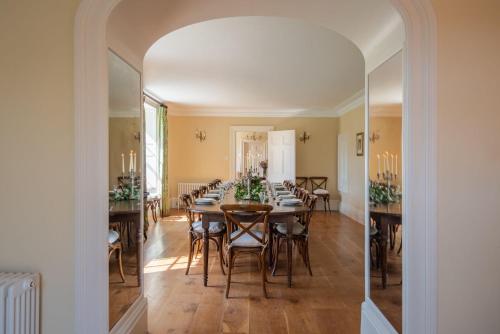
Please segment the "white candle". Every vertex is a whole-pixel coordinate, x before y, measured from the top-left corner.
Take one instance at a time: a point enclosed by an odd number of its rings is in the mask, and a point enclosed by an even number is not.
[[[398,164],[397,162],[398,158],[397,153],[395,156],[395,175],[398,175]]]
[[[383,158],[383,163],[384,167],[383,165],[384,174],[385,173],[387,169],[386,168],[386,158],[384,153]]]
[[[133,168],[133,152],[131,149],[129,156],[129,172],[132,172]]]
[[[137,163],[136,158],[136,154],[134,151],[133,158],[133,167],[134,171],[137,171],[137,166],[136,161]]]
[[[381,155],[377,154],[378,166],[378,173],[380,176],[380,156]]]
[[[124,153],[121,153],[121,164],[122,174],[126,173],[125,172],[125,166]]]
[[[394,156],[395,155],[391,154],[391,172],[394,173]]]

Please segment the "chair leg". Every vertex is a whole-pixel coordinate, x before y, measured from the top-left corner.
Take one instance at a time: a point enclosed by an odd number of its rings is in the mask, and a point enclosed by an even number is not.
[[[225,275],[224,266],[223,252],[222,241],[223,241],[221,236],[220,238],[219,236],[218,240],[218,244],[217,248],[218,248],[219,257],[220,267],[223,274],[224,275]]]
[[[191,231],[189,234],[189,243],[190,249],[189,251],[188,262],[186,270],[185,275],[188,275],[193,256],[195,244],[192,239],[193,239],[192,236]]]
[[[327,197],[328,210],[330,214],[331,212],[330,202],[329,199],[329,194]]]
[[[118,262],[120,275],[122,279],[123,283],[125,283],[126,282],[124,273],[123,269],[122,256],[122,249],[120,246],[118,249]]]
[[[323,196],[324,204],[324,212],[327,212],[327,203],[326,196]]]
[[[275,276],[278,262],[279,258],[280,244],[281,238],[278,237],[275,243],[276,247],[276,253],[273,266],[272,275],[273,276]]]
[[[231,275],[233,264],[233,253],[230,247],[228,251],[229,257],[228,262],[229,264],[227,280],[226,286],[225,297],[228,298],[229,294],[230,287],[231,281]]]
[[[310,259],[308,243],[308,240],[304,241],[304,250],[306,261],[306,265],[308,269],[310,276],[313,276],[311,268]]]
[[[262,252],[259,259],[262,276],[262,285],[263,293],[265,298],[269,298],[268,297],[266,289],[267,276],[266,273],[265,256],[265,252]]]

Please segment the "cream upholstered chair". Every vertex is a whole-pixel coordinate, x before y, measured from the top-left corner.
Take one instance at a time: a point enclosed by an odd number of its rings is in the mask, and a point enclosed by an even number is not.
[[[308,243],[309,239],[309,227],[310,223],[317,199],[317,196],[308,194],[305,203],[308,208],[307,212],[299,219],[293,223],[292,230],[292,239],[297,246],[310,275],[312,276],[312,272],[310,262]],[[279,256],[280,246],[284,244],[282,241],[287,239],[287,223],[279,223],[275,225],[273,236],[275,237],[273,254],[274,254],[272,275],[274,276],[276,272]]]
[[[188,220],[189,228],[188,232],[190,249],[188,258],[188,262],[185,274],[188,275],[192,260],[195,255],[195,248],[196,250],[196,255],[201,249],[203,241],[203,237],[204,231],[201,220],[197,220],[196,214],[190,209],[193,203],[190,195],[186,194],[181,196],[184,203]],[[224,267],[223,244],[223,240],[226,229],[224,223],[220,222],[210,222],[208,230],[209,234],[209,240],[212,240],[216,244],[219,255],[219,260],[222,273],[225,275]]]
[[[327,182],[328,178],[326,177],[321,176],[319,177],[309,177],[310,182],[311,180],[312,193],[320,198],[322,198],[324,202],[324,209],[326,213],[327,207],[328,205],[328,211],[331,212],[330,203],[329,201],[330,199],[328,190],[326,189],[327,185]]]
[[[259,269],[262,276],[262,287],[264,296],[267,298],[266,284],[267,280],[266,272],[267,268],[266,263],[266,252],[268,244],[268,237],[269,233],[268,228],[269,213],[274,208],[270,205],[258,204],[227,204],[220,207],[224,213],[227,229],[227,242],[226,246],[227,252],[227,260],[229,268],[225,295],[228,299],[230,289],[232,269],[237,255],[241,253],[248,253],[255,254],[258,258]]]
[[[119,233],[115,230],[114,229],[110,229],[108,233],[108,260],[110,260],[113,253],[116,252],[116,256],[118,261],[119,271],[121,277],[123,282],[125,283],[125,276],[123,271],[122,256],[122,247]]]

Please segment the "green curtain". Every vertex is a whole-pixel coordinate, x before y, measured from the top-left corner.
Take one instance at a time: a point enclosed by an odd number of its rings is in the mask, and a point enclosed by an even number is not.
[[[160,209],[161,217],[166,217],[169,213],[169,205],[168,182],[168,129],[167,110],[167,106],[160,106],[157,113],[158,119],[157,123],[159,127],[159,167],[161,183],[162,190],[161,195],[161,207]]]

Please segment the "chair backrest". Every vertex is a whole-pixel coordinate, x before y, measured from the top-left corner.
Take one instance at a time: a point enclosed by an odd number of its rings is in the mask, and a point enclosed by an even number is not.
[[[317,189],[326,189],[328,177],[324,177],[320,176],[322,177],[309,177],[309,179],[311,182],[312,191],[316,190]]]
[[[227,229],[227,243],[230,247],[232,242],[245,235],[248,235],[262,245],[267,244],[269,214],[273,209],[272,205],[262,204],[226,204],[219,207],[224,213]],[[254,227],[260,227],[261,224],[262,229],[261,234],[256,234]],[[236,231],[240,232],[232,235]]]
[[[190,227],[192,223],[196,221],[195,217],[195,213],[191,211],[191,207],[193,202],[191,196],[188,194],[183,194],[182,193],[181,198],[184,204],[186,215],[187,219],[188,217],[188,223]]]
[[[318,196],[314,195],[308,195],[305,203],[308,208],[308,210],[305,215],[304,224],[307,232],[315,207]]]
[[[200,197],[200,191],[196,189],[194,189],[191,193],[192,198],[193,202],[196,198]]]
[[[296,186],[304,188],[307,188],[308,178],[309,177],[302,177],[298,176],[295,178],[295,182]]]
[[[192,205],[192,199],[190,195],[188,194],[182,194],[181,196],[181,200],[182,200],[186,210],[188,208]]]
[[[207,193],[208,191],[208,187],[206,186],[201,186],[199,189],[200,195],[203,195]]]

